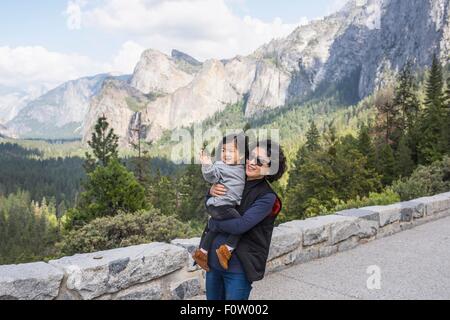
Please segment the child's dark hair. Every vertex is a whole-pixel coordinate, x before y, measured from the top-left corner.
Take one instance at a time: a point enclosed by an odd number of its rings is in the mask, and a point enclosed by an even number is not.
[[[241,157],[244,161],[248,158],[249,150],[249,140],[247,136],[243,133],[234,133],[223,137],[216,150],[216,158],[219,159],[224,145],[226,145],[232,142],[233,142],[235,146],[239,151],[239,153]]]

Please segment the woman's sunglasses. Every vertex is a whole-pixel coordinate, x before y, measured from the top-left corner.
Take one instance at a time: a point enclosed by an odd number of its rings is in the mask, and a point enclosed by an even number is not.
[[[272,161],[267,161],[260,158],[261,157],[256,157],[252,155],[249,155],[247,158],[248,161],[252,161],[256,159],[256,163],[258,167],[264,167],[262,166],[266,165],[270,166],[271,162]]]

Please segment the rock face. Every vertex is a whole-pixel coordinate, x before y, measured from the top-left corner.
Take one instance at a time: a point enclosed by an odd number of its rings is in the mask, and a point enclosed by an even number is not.
[[[114,79],[110,79],[104,81],[100,90],[99,94],[92,99],[88,112],[84,119],[82,131],[83,141],[86,142],[91,138],[91,134],[99,117],[105,115],[110,125],[118,136],[122,138],[120,141],[123,147],[126,147],[128,142],[133,135],[133,123],[134,116],[137,112],[141,111],[152,98],[150,95],[145,95],[140,91],[131,87],[124,81]]]
[[[68,82],[50,91],[37,99],[32,101],[25,106],[14,119],[7,124],[7,127],[21,137],[46,138],[71,138],[81,136],[80,128],[85,119],[91,98],[98,93],[104,81],[111,76],[104,74],[96,76],[85,78]]]
[[[247,57],[240,56],[224,61],[211,60],[202,64],[185,54],[174,51],[171,58],[151,49],[144,54],[137,68],[131,85],[144,92],[159,91],[169,94],[148,104],[142,114],[142,119],[148,129],[147,140],[157,139],[163,131],[203,120],[232,103],[246,101],[245,111],[246,117],[252,117],[266,110],[301,101],[311,93],[320,94],[321,90],[333,86],[338,89],[355,92],[355,99],[361,99],[370,94],[376,89],[392,80],[395,73],[412,59],[420,69],[430,64],[433,52],[438,54],[443,61],[447,61],[450,48],[449,0],[351,0],[342,10],[325,18],[300,27],[286,38],[274,40],[263,46]],[[184,68],[179,64],[182,60]]]
[[[229,81],[227,80],[225,67],[219,60],[210,60],[204,63],[201,71],[188,86],[179,89],[172,94],[158,99],[147,105],[146,109],[142,112],[142,123],[150,128],[147,137],[148,140],[153,140],[158,138],[164,129],[173,129],[181,126],[188,125],[200,119],[204,119],[223,109],[228,105],[238,102],[240,98]]]
[[[269,109],[302,102],[313,94],[319,98],[326,92],[340,91],[348,95],[350,104],[369,95],[378,88],[390,82],[398,71],[409,61],[413,61],[418,69],[430,65],[433,54],[437,54],[443,62],[449,62],[450,40],[449,0],[350,0],[342,10],[329,16],[299,27],[286,37],[274,40],[262,46],[249,56],[238,56],[228,60],[210,60],[203,63],[175,49],[170,56],[151,49],[144,52],[130,80],[124,80],[115,92],[109,88],[102,87],[103,79],[96,77],[70,82],[31,103],[14,119],[6,126],[23,135],[42,135],[50,130],[58,134],[67,133],[83,136],[86,142],[100,109],[113,124],[115,131],[119,133],[124,145],[132,137],[125,128],[132,128],[139,118],[146,130],[146,140],[159,139],[163,131],[203,120],[231,104],[241,101],[245,102],[245,115],[249,118]],[[124,88],[125,84],[152,98],[136,110],[132,108],[124,109]],[[81,121],[83,130],[79,131]]]
[[[190,74],[182,70],[173,59],[158,51],[154,50],[146,50],[142,55],[140,60],[136,67],[131,80],[131,86],[145,93],[172,93],[178,89],[187,85],[193,80],[193,75]]]

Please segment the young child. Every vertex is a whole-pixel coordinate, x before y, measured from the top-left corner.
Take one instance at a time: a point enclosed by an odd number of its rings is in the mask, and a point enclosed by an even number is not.
[[[242,194],[245,186],[246,178],[245,167],[244,162],[246,146],[246,137],[242,134],[233,134],[223,138],[222,142],[218,148],[221,160],[217,161],[213,164],[210,158],[202,151],[200,158],[202,165],[202,171],[204,179],[211,184],[219,183],[225,186],[227,190],[226,195],[219,197],[213,197],[209,198],[206,204],[208,213],[211,218],[218,220],[225,220],[242,217],[234,207],[241,204]],[[200,267],[209,272],[208,261],[208,252],[217,233],[208,231],[200,245],[200,249],[195,251],[193,258]],[[222,246],[216,251],[221,265],[224,269],[228,269],[228,263],[231,258],[232,252],[236,247],[241,236],[230,235],[227,239],[226,244]]]

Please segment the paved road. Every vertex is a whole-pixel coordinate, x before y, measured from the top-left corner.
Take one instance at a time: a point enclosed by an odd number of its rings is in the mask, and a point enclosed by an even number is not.
[[[428,223],[383,239],[377,240],[348,251],[333,256],[290,268],[267,276],[263,281],[254,284],[254,288],[251,299],[260,299],[294,300],[303,299],[450,299],[450,216],[443,219]],[[367,268],[373,265],[379,266],[381,273],[381,290],[368,290],[367,285],[367,279],[371,276],[367,272]]]

